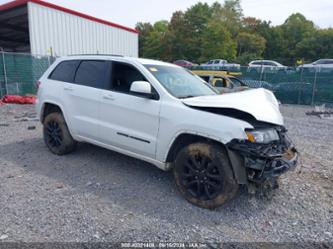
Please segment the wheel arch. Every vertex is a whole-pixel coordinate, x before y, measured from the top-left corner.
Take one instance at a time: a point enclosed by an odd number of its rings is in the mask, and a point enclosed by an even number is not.
[[[55,103],[50,102],[46,101],[48,102],[44,102],[41,109],[40,117],[40,121],[43,123],[45,119],[46,116],[51,113],[58,112],[62,113],[64,116],[64,112],[62,110],[61,106]]]
[[[214,143],[219,145],[225,149],[226,149],[225,145],[220,141],[199,134],[185,133],[181,133],[176,136],[173,140],[170,147],[169,148],[166,158],[166,162],[169,163],[175,162],[174,161],[179,151],[190,144],[202,142],[205,143]]]
[[[174,139],[170,147],[166,157],[166,163],[173,164],[177,155],[180,150],[189,145],[195,143],[207,143],[214,144],[221,147],[221,148],[226,154],[229,160],[230,166],[231,166],[232,174],[236,181],[240,184],[248,184],[246,171],[244,163],[244,158],[236,152],[230,150],[225,144],[220,141],[210,137],[207,137],[203,135],[187,133],[181,133]]]

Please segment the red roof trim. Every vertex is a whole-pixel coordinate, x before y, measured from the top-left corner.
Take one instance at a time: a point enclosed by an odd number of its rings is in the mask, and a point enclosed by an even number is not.
[[[134,29],[121,25],[101,19],[88,15],[69,9],[56,5],[46,2],[38,0],[16,0],[11,2],[0,5],[0,11],[1,11],[17,7],[23,5],[27,4],[28,2],[32,2],[40,5],[64,12],[81,17],[92,21],[104,24],[110,26],[125,30],[130,32],[137,33],[138,33],[138,31]]]

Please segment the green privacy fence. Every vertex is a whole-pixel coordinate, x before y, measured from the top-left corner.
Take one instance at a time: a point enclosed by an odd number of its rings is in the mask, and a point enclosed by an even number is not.
[[[53,61],[53,58],[45,56],[33,56],[29,54],[15,53],[0,52],[0,96],[9,95],[24,95],[35,94],[35,83],[45,71]]]
[[[286,69],[253,68],[245,67],[238,68],[234,69],[238,75],[249,87],[254,88],[263,87],[273,91],[281,103],[290,104],[303,104],[307,105],[322,104],[326,104],[333,105],[333,69],[326,68],[316,68],[308,69],[291,67]],[[0,52],[0,97],[7,94],[18,95],[24,95],[35,94],[35,83],[55,59],[47,56],[39,56],[28,54]]]
[[[300,67],[291,67],[287,69],[273,69],[241,67],[239,79],[240,78],[248,85],[251,87],[263,87],[269,89],[274,92],[276,96],[280,101],[281,103],[290,104],[301,104],[306,105],[325,104],[333,105],[333,68],[322,68],[318,67],[309,69]]]

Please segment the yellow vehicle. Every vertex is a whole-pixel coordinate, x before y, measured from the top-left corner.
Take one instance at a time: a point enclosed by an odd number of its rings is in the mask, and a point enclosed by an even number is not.
[[[232,75],[224,73],[221,71],[201,71],[193,70],[192,72],[200,77],[204,80],[222,93],[229,92],[237,91],[241,91],[249,88],[248,87],[244,82]]]
[[[199,76],[204,75],[208,75],[225,76],[239,76],[243,74],[240,72],[233,72],[218,70],[207,70],[195,69],[190,70],[195,74]]]

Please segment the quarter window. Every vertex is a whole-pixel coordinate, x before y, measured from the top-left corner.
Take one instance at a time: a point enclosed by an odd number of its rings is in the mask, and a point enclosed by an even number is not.
[[[58,64],[58,65],[54,70],[49,77],[49,79],[60,81],[68,82],[70,83],[74,82],[74,80],[75,72],[79,63],[79,61],[77,60],[73,60],[69,61],[64,61]]]

